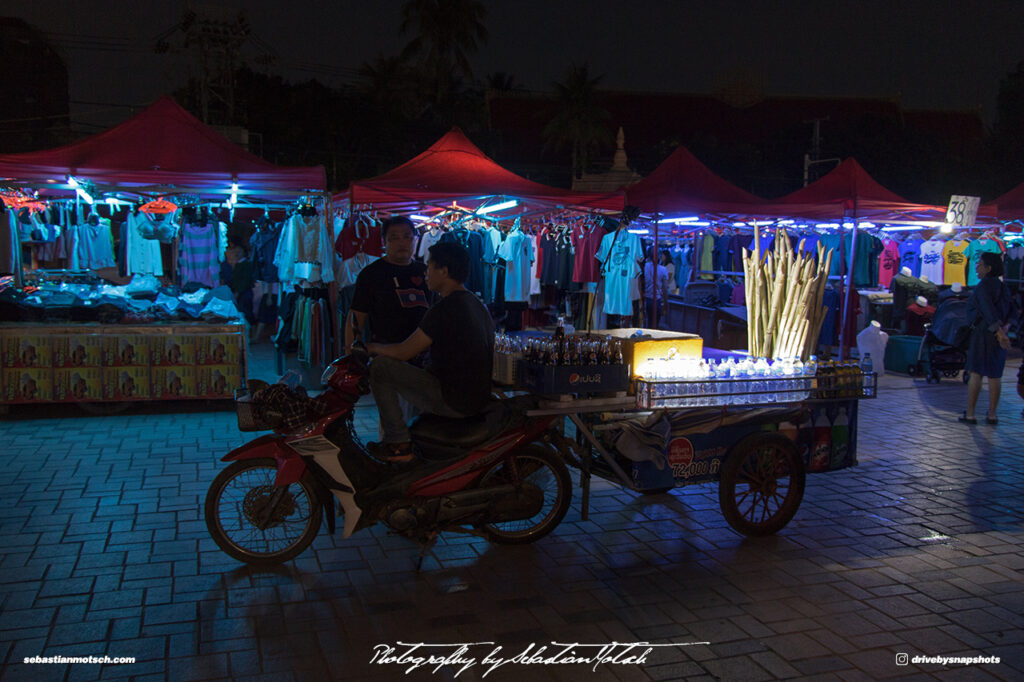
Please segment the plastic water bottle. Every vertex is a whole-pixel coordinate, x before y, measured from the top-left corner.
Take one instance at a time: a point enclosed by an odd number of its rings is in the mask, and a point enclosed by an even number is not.
[[[865,353],[860,365],[862,376],[860,379],[863,387],[863,395],[868,398],[873,392],[869,387],[871,379],[870,376],[873,372],[873,365],[870,353]]]
[[[805,372],[805,377],[804,386],[809,396],[814,387],[818,370],[818,360],[815,355],[811,355],[804,366]]]
[[[795,399],[804,400],[808,398],[809,392],[809,380],[807,379],[806,368],[800,357],[796,357],[793,362],[793,374],[795,378],[792,385],[795,390]]]
[[[754,373],[755,379],[753,391],[758,395],[752,396],[752,402],[757,403],[770,402],[771,400],[768,395],[768,383],[766,380],[770,375],[770,369],[768,362],[765,358],[759,358],[754,366]]]

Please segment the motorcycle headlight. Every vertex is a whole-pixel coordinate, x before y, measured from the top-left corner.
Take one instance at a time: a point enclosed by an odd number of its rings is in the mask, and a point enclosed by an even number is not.
[[[326,368],[321,377],[321,384],[326,386],[331,377],[337,372],[337,363],[333,363]]]

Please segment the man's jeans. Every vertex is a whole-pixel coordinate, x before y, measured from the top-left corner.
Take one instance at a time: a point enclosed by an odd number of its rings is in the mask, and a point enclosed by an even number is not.
[[[435,376],[426,370],[415,367],[405,362],[385,356],[377,356],[370,365],[370,379],[371,387],[379,412],[382,430],[382,440],[386,443],[402,443],[410,441],[410,437],[400,401],[400,396],[423,413],[429,413],[450,417],[463,417],[464,415],[450,408],[444,401],[440,382]]]

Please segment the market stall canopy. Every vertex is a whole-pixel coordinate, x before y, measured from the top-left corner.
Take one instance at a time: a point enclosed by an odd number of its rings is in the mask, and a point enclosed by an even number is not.
[[[458,200],[469,201],[485,197],[504,196],[517,198],[527,203],[615,211],[622,210],[625,198],[621,191],[609,193],[587,193],[546,186],[523,178],[505,169],[488,157],[466,137],[457,126],[422,153],[392,170],[373,178],[353,182],[347,192],[336,196],[335,200],[348,201],[354,205],[392,206],[413,208],[420,205]]]
[[[979,215],[988,214],[995,215],[999,220],[1004,221],[1024,220],[1024,182],[999,197],[993,201],[981,206],[979,210]]]
[[[823,177],[801,189],[768,203],[765,209],[773,215],[814,220],[827,220],[853,216],[866,219],[907,221],[914,220],[944,220],[945,208],[911,202],[889,190],[874,180],[858,162],[851,157],[845,160]]]
[[[246,151],[184,110],[170,97],[164,96],[136,115],[111,129],[66,146],[34,152],[0,155],[0,181],[17,182],[45,187],[45,183],[64,184],[69,175],[97,186],[146,188],[169,187],[197,190],[215,190],[221,196],[236,182],[238,196],[245,197],[252,193],[262,197],[273,195],[273,190],[295,194],[308,191],[323,192],[327,188],[324,167],[284,167],[273,164]]]
[[[716,174],[708,168],[684,147],[680,146],[647,177],[626,189],[627,203],[639,207],[644,214],[658,213],[668,215],[688,213],[699,214],[756,215],[764,200],[739,188]]]

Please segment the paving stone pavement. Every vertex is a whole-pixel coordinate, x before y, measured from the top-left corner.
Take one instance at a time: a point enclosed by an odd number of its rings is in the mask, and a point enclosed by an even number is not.
[[[0,486],[0,657],[3,680],[452,680],[458,668],[419,669],[406,677],[400,667],[369,664],[376,644],[403,642],[494,642],[511,655],[533,642],[711,642],[707,645],[657,648],[642,665],[504,666],[486,680],[761,680],[791,678],[855,680],[897,677],[1024,680],[1024,536],[1019,492],[1024,486],[1024,422],[1013,384],[1016,366],[1007,370],[999,426],[966,427],[955,421],[966,392],[959,380],[932,386],[896,375],[883,378],[880,399],[862,403],[858,468],[809,476],[805,499],[795,519],[776,536],[750,540],[730,530],[719,511],[713,483],[645,497],[597,482],[589,521],[580,521],[578,493],[567,517],[551,536],[529,547],[497,547],[472,537],[446,537],[418,576],[412,569],[416,548],[376,528],[345,541],[322,533],[302,556],[276,570],[257,571],[238,564],[216,549],[201,518],[201,502],[225,452],[247,439],[235,429],[233,413],[202,407],[174,413],[143,406],[131,413],[95,418],[76,411],[14,410],[0,425],[5,480]],[[1000,656],[1000,665],[896,665],[896,654]],[[24,656],[87,655],[135,656],[131,665],[24,665]],[[358,428],[365,438],[375,433],[375,410],[369,405],[358,408]],[[485,669],[478,664],[459,674],[458,680],[482,680]],[[491,647],[468,652],[481,658]]]

